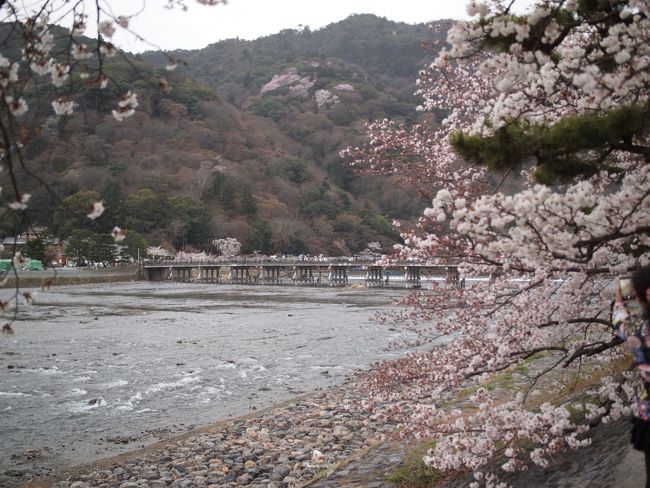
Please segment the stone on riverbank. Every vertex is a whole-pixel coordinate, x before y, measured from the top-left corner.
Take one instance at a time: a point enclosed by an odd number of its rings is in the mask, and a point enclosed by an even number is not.
[[[138,488],[143,486],[172,487],[240,486],[278,488],[298,486],[311,481],[319,472],[331,468],[352,454],[360,451],[390,430],[392,426],[369,421],[364,414],[351,408],[353,403],[361,400],[354,387],[349,384],[326,393],[321,392],[263,412],[253,418],[237,419],[225,424],[222,428],[188,435],[178,440],[168,442],[162,447],[153,447],[135,457],[112,464],[106,468],[89,470],[85,473],[67,476],[67,480],[58,482],[58,488],[83,488],[90,479],[94,487]]]

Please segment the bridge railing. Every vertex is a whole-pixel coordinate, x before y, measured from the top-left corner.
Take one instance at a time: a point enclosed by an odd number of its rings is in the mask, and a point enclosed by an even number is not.
[[[396,261],[368,259],[350,257],[318,258],[278,258],[256,257],[234,259],[218,258],[210,260],[182,260],[160,259],[147,259],[143,260],[143,265],[160,266],[179,266],[186,265],[209,266],[264,265],[270,266],[275,265],[313,265],[317,266],[336,265],[352,265],[381,266],[385,268],[393,268],[407,266],[436,267],[442,267],[455,266],[455,264],[447,263],[434,263],[422,261]]]

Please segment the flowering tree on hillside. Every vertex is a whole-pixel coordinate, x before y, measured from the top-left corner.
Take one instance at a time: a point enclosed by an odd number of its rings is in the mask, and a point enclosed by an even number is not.
[[[612,279],[650,262],[650,22],[647,1],[580,2],[569,0],[543,0],[522,16],[511,12],[512,1],[469,2],[468,11],[477,20],[457,23],[448,33],[448,45],[420,78],[423,109],[447,115],[435,133],[419,126],[409,129],[387,121],[371,125],[368,145],[347,151],[361,171],[398,173],[430,187],[433,202],[421,218],[419,229],[405,235],[406,246],[398,251],[437,262],[455,260],[468,284],[464,289],[439,288],[407,298],[412,313],[395,318],[421,322],[419,342],[447,337],[445,345],[379,365],[368,377],[378,414],[400,419],[406,428],[437,439],[424,461],[443,471],[468,469],[475,472],[475,485],[499,486],[499,472],[487,467],[490,459],[502,454],[504,471],[524,469],[531,463],[546,466],[553,452],[589,444],[588,425],[629,414],[629,400],[634,396],[634,376],[627,373],[604,375],[623,354],[610,321],[609,307],[613,296]],[[473,410],[462,412],[444,407],[450,392],[469,385]],[[520,189],[508,193],[488,179],[488,172],[523,174]],[[492,386],[504,377],[519,381],[518,395]],[[602,381],[588,398],[576,392],[602,374]]]
[[[114,41],[116,32],[121,31],[131,38],[146,41],[129,27],[134,15],[122,15],[112,9],[109,3],[102,0],[43,0],[27,3],[15,0],[0,0],[0,136],[0,166],[4,171],[2,181],[3,188],[0,214],[6,222],[15,223],[16,229],[29,227],[27,211],[31,196],[20,183],[27,178],[39,182],[43,191],[51,191],[50,183],[31,171],[26,161],[25,150],[52,117],[64,117],[73,113],[82,97],[94,90],[114,99],[109,113],[119,122],[133,115],[139,103],[137,91],[112,78],[106,69],[108,59],[119,55],[128,61],[129,57]],[[0,303],[2,310],[14,309],[23,300],[31,301],[31,295],[22,294],[17,286],[14,297]],[[104,213],[104,204],[99,200],[87,209],[87,219],[95,220]],[[164,7],[187,9],[186,0],[166,0]],[[112,234],[116,241],[123,240],[127,231],[116,227]],[[227,0],[196,0],[199,4],[210,5],[225,4]],[[15,268],[23,262],[22,256],[13,248]],[[160,90],[167,91],[170,87],[166,79],[160,78]],[[175,68],[177,60],[169,58],[168,71]],[[3,326],[3,332],[11,332],[11,320]],[[89,32],[93,37],[85,37]]]
[[[212,242],[212,244],[218,253],[219,252],[224,258],[229,259],[234,258],[240,255],[241,251],[241,244],[236,238],[228,237],[227,238],[215,239]]]
[[[160,246],[151,246],[146,249],[146,254],[153,257],[155,259],[165,258],[167,257],[171,257],[174,255],[169,250],[165,249]]]

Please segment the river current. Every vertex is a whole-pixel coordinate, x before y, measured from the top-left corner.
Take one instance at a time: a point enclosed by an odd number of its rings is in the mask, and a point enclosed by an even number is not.
[[[0,485],[23,472],[46,473],[140,447],[175,433],[262,408],[306,392],[340,382],[356,370],[367,368],[371,362],[400,355],[385,348],[404,333],[369,320],[374,313],[386,309],[403,291],[392,289],[281,287],[139,283],[56,287],[37,296],[36,304],[20,310],[14,335],[0,339]]]

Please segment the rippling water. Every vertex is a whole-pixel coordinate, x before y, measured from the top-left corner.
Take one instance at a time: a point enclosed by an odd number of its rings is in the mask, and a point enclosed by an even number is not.
[[[0,340],[0,476],[8,470],[27,470],[40,473],[82,463],[152,442],[164,436],[272,404],[301,393],[342,381],[344,377],[376,360],[394,356],[384,346],[401,335],[367,319],[402,293],[398,290],[289,287],[239,287],[227,285],[135,284],[58,287],[37,296],[37,305],[21,311],[14,336]]]

